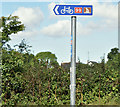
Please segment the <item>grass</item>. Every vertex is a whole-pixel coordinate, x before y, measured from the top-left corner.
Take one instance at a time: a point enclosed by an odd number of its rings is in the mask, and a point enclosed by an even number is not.
[[[120,102],[119,104],[120,100],[116,102],[116,98],[115,97],[111,99],[106,103],[104,103],[104,99],[101,99],[100,102],[98,98],[97,101],[94,102],[89,104],[90,105],[120,105]]]

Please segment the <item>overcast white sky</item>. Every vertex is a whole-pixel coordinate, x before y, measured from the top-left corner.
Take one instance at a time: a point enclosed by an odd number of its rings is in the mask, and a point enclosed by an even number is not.
[[[21,21],[25,24],[26,28],[25,32],[20,32],[16,35],[11,35],[11,41],[9,42],[12,46],[19,43],[24,37],[29,44],[30,45],[32,45],[32,53],[37,54],[35,53],[46,51],[50,51],[55,54],[56,54],[59,63],[64,62],[69,62],[70,60],[70,48],[71,36],[70,32],[71,26],[71,17],[69,16],[57,16],[53,13],[53,9],[56,4],[76,4],[80,5],[81,4],[85,5],[88,4],[93,5],[93,16],[91,17],[83,17],[81,16],[77,17],[77,57],[79,57],[81,61],[82,62],[86,63],[88,59],[88,51],[89,53],[90,60],[97,61],[97,62],[101,60],[100,57],[105,53],[107,57],[107,54],[111,48],[118,47],[118,2],[100,2],[97,0],[92,0],[95,2],[65,2],[62,0],[62,2],[9,2],[5,1],[7,2],[2,3],[2,16],[6,16],[10,15],[10,14],[19,16]]]

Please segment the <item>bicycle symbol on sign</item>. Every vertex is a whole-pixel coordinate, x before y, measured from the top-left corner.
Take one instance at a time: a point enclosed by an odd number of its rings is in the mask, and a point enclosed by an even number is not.
[[[73,10],[72,9],[71,10],[69,6],[67,9],[64,5],[64,9],[61,10],[61,13],[64,14],[67,12],[67,13],[72,14],[73,14]]]

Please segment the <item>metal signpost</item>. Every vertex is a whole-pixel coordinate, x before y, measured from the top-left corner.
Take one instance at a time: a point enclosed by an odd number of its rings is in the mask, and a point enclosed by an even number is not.
[[[93,15],[93,6],[91,5],[56,5],[53,10],[56,15],[71,15],[71,60],[70,75],[70,105],[75,105],[76,91],[76,16],[79,15]]]
[[[70,84],[71,82],[70,89],[70,102],[71,100],[70,105],[75,105],[75,98],[76,84],[76,16],[72,16],[71,19],[71,30],[72,40],[72,44],[71,48],[72,46],[71,60],[70,76]]]

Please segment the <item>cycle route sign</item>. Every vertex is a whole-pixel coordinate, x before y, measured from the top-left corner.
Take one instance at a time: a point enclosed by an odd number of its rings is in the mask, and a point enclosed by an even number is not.
[[[56,15],[93,15],[93,6],[91,5],[55,5],[54,9],[53,10]]]

